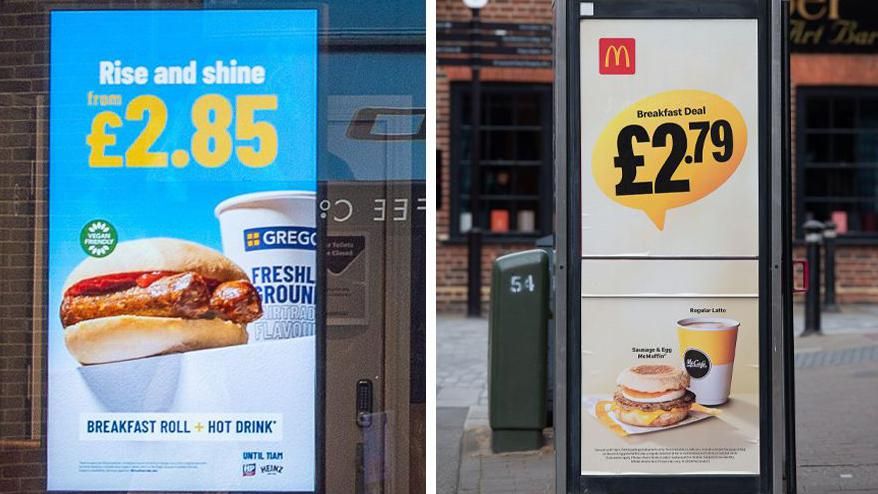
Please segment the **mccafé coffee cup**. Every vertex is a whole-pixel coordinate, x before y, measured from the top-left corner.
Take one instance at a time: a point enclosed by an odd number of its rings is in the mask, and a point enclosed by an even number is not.
[[[740,323],[732,319],[696,317],[678,321],[678,334],[683,367],[690,376],[690,389],[696,396],[697,403],[708,406],[715,406],[725,403],[729,397],[735,354],[737,335]]]
[[[216,207],[215,213],[220,223],[224,254],[244,269],[260,296],[264,316],[248,325],[249,343],[315,336],[316,258],[315,193],[306,191],[276,191],[247,194],[226,199]]]

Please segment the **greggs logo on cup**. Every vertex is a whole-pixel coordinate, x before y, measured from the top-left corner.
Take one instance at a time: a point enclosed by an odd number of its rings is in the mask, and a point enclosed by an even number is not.
[[[308,227],[284,226],[273,226],[268,227],[245,229],[243,233],[246,251],[274,249],[285,249],[316,250],[316,229]]]
[[[696,401],[702,405],[713,406],[723,404],[728,400],[732,378],[739,322],[731,319],[698,317],[685,319],[678,321],[678,335],[683,367],[690,376],[690,389],[696,396]]]

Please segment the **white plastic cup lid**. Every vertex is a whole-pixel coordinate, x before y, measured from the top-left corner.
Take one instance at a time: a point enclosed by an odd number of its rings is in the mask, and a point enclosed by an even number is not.
[[[288,191],[272,191],[252,193],[235,196],[227,199],[217,205],[214,212],[218,219],[223,212],[231,209],[242,208],[250,208],[280,200],[297,199],[309,199],[314,200],[317,194],[313,191],[304,191],[290,190]]]

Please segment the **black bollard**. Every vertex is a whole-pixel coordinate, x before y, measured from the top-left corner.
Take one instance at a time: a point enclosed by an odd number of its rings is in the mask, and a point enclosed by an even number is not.
[[[824,226],[821,222],[814,220],[807,220],[803,226],[807,251],[807,258],[810,270],[809,283],[809,289],[806,294],[805,317],[805,329],[802,336],[807,336],[813,334],[821,334],[820,279],[820,247],[823,237]]]
[[[467,316],[479,318],[482,314],[482,301],[481,294],[482,282],[481,275],[482,235],[480,228],[475,227],[475,218],[473,226],[467,234],[468,244],[468,266],[467,271],[468,275],[467,308]]]
[[[823,235],[825,260],[824,277],[824,303],[823,310],[826,312],[839,312],[839,307],[836,302],[836,295],[835,286],[836,282],[835,263],[835,256],[837,233],[837,226],[832,220],[825,222]]]

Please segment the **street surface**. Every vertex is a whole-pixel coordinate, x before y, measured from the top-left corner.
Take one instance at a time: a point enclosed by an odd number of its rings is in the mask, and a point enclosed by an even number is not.
[[[796,369],[798,465],[799,494],[832,494],[843,493],[878,494],[878,391],[878,315],[878,306],[864,305],[843,306],[841,313],[823,313],[823,335],[796,338]],[[487,320],[445,316],[439,316],[437,325],[437,486],[439,494],[506,493],[532,494],[554,492],[554,454],[550,429],[546,432],[546,445],[539,451],[519,453],[495,454],[491,453],[487,395]],[[795,326],[799,335],[803,329],[802,306],[797,306]]]
[[[492,454],[490,447],[490,430],[488,424],[487,378],[487,358],[488,346],[487,319],[450,318],[439,316],[437,322],[437,490],[438,494],[509,493],[536,494],[554,492],[554,451],[548,438],[546,446],[540,451],[520,453]]]
[[[845,305],[841,313],[823,313],[823,335],[796,338],[796,392],[798,479],[800,494],[824,494],[847,493],[878,494],[878,386],[878,306]],[[797,307],[796,326],[800,334],[803,327],[801,307]]]

